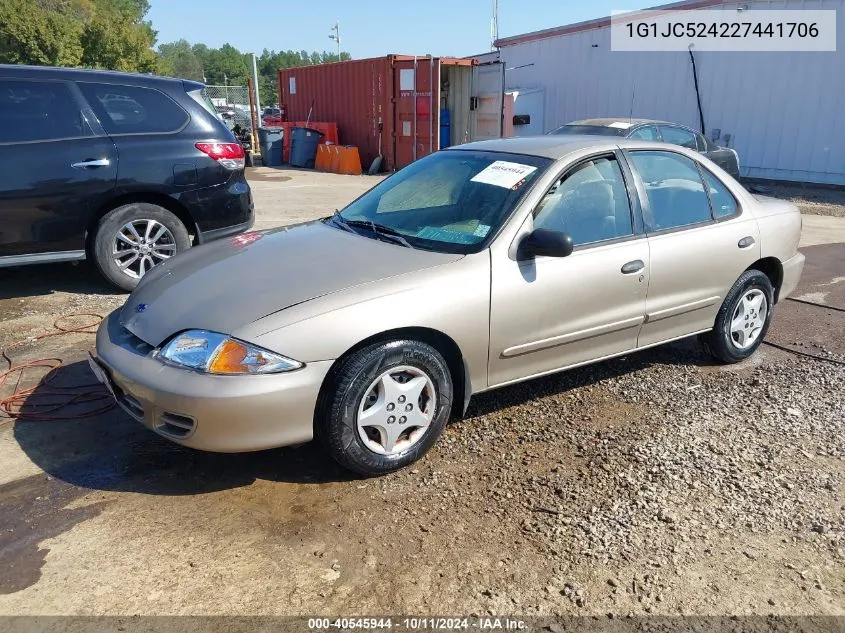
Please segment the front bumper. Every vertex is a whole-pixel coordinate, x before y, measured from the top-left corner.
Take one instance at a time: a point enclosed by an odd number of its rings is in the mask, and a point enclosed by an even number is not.
[[[265,449],[307,442],[313,438],[313,418],[319,389],[332,363],[328,361],[310,363],[298,370],[280,374],[248,376],[215,376],[166,365],[150,356],[152,349],[119,325],[118,310],[111,313],[100,326],[96,339],[97,364],[102,369],[119,405],[132,417],[160,435],[185,446],[213,452],[239,452]]]
[[[799,252],[782,264],[783,275],[777,300],[781,301],[791,295],[795,290],[800,280],[803,270],[805,262],[805,256]]]

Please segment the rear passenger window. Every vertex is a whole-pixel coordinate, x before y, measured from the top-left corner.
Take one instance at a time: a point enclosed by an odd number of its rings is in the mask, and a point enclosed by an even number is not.
[[[187,113],[167,95],[155,89],[121,85],[80,82],[79,87],[99,118],[107,134],[143,134],[172,133],[180,130],[187,122],[189,118]]]
[[[653,141],[658,141],[657,129],[653,126],[644,126],[637,129],[629,135],[629,138],[646,140]]]
[[[59,81],[29,81],[0,79],[0,143],[10,143],[55,140],[84,137],[91,135],[91,131],[83,117],[79,106],[73,97],[67,84]]]
[[[638,171],[644,183],[649,203],[646,218],[647,222],[652,230],[657,231],[688,226],[712,220],[709,200],[696,163],[689,158],[672,152],[652,151],[635,151],[630,154],[634,168]]]
[[[702,170],[709,188],[709,192],[713,210],[713,214],[715,218],[722,218],[734,215],[738,211],[738,206],[735,198],[722,182],[718,180],[715,176],[706,170]]]
[[[664,142],[681,146],[698,151],[698,144],[694,133],[686,129],[672,126],[661,126],[661,135]]]
[[[570,170],[551,188],[535,210],[534,227],[568,233],[575,245],[584,244],[633,235],[633,229],[630,203],[621,170],[614,156],[604,156],[587,160]]]

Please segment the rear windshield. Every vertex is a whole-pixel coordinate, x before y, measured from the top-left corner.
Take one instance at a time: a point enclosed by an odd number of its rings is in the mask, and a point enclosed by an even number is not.
[[[562,135],[589,135],[612,136],[624,136],[626,130],[617,127],[613,127],[596,125],[565,125],[551,132],[551,134]]]

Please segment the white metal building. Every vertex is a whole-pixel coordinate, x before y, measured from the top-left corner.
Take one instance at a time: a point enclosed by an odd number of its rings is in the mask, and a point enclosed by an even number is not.
[[[655,9],[835,9],[837,13],[837,52],[694,52],[706,135],[718,143],[738,150],[742,175],[748,177],[845,185],[845,0],[746,0],[738,3],[719,0],[689,0]],[[691,58],[687,52],[611,52],[610,17],[497,40],[499,55],[505,67],[505,91],[514,95],[514,114],[531,114],[531,125],[525,129],[514,128],[516,134],[547,132],[569,121],[597,117],[637,117],[669,120],[700,129]]]

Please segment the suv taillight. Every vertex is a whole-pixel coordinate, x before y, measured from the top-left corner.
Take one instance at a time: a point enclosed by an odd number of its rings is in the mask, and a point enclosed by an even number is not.
[[[238,143],[220,143],[214,142],[204,143],[202,142],[195,145],[197,149],[216,161],[225,168],[231,170],[243,169],[245,166],[245,153],[243,147]]]

